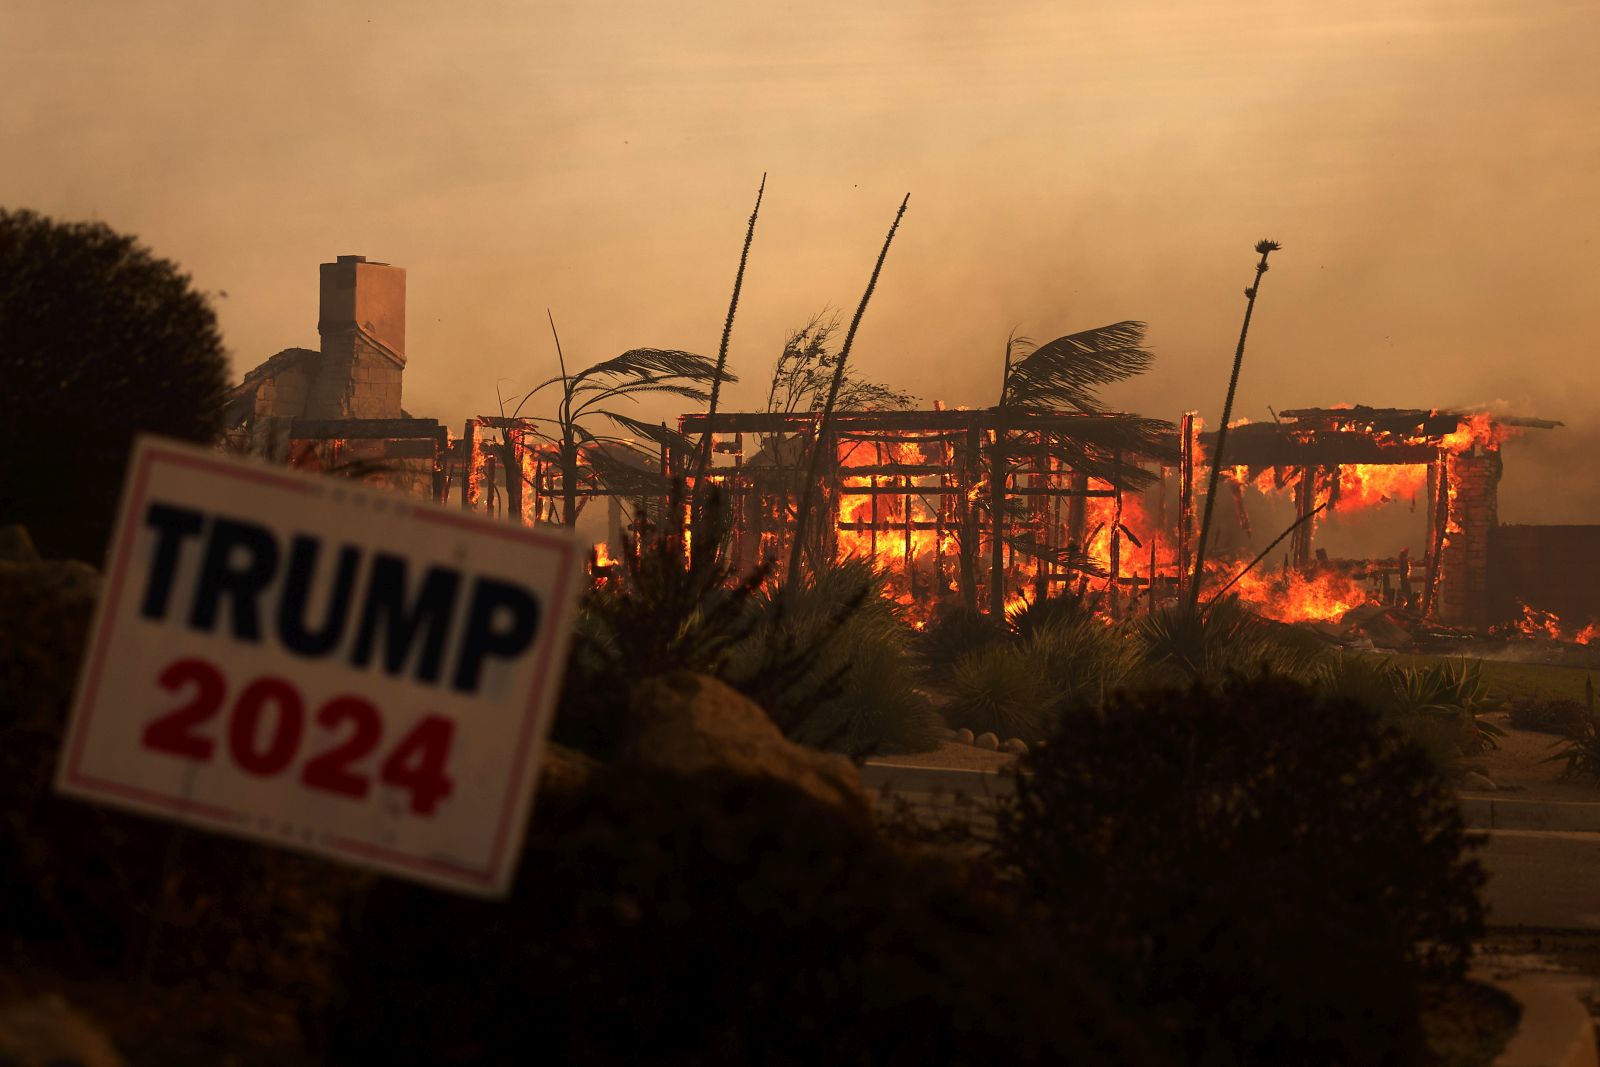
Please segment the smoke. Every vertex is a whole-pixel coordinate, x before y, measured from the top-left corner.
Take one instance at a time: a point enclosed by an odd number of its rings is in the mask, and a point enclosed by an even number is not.
[[[543,309],[552,307],[570,357],[593,362],[643,344],[714,353],[751,198],[761,172],[771,174],[733,338],[730,407],[758,405],[785,335],[825,305],[853,309],[901,194],[912,201],[852,355],[861,374],[955,406],[993,403],[1004,339],[1013,326],[1040,340],[1126,318],[1149,321],[1156,369],[1107,393],[1109,402],[1156,417],[1219,412],[1258,238],[1284,242],[1263,285],[1240,386],[1239,414],[1340,402],[1435,408],[1468,396],[1508,396],[1568,426],[1508,446],[1504,502],[1507,521],[1600,518],[1587,470],[1596,411],[1573,398],[1600,395],[1600,366],[1585,356],[1596,329],[1595,112],[1600,72],[1587,53],[1600,25],[1594,4],[1465,0],[1096,5],[820,1],[806,6],[478,4],[462,9],[420,2],[242,5],[28,1],[0,6],[0,131],[8,148],[0,202],[70,218],[100,217],[186,266],[204,289],[232,294],[218,306],[239,373],[285,346],[316,344],[316,263],[350,252],[406,266],[411,300],[406,408],[453,422],[493,409],[495,386],[528,386],[555,366]]]

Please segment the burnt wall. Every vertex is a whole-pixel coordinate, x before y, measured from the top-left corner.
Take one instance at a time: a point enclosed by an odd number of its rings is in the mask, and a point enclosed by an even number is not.
[[[1506,621],[1518,615],[1518,602],[1559,615],[1565,627],[1574,630],[1600,617],[1600,525],[1500,525],[1491,536],[1489,600],[1497,621]]]

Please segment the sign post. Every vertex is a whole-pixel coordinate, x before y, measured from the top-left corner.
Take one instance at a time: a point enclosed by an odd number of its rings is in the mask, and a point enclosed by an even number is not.
[[[491,522],[356,482],[235,460],[201,449],[145,437],[136,447],[55,784],[65,794],[213,830],[299,848],[447,889],[490,897],[509,892],[564,664],[580,575],[580,553],[570,534]]]

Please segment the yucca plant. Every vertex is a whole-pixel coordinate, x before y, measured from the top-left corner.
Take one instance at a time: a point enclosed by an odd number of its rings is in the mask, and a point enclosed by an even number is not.
[[[858,756],[883,753],[928,751],[938,746],[940,723],[927,698],[917,691],[916,663],[910,648],[910,631],[898,606],[884,594],[884,576],[859,559],[848,559],[805,574],[798,586],[776,593],[764,588],[754,595],[749,608],[757,621],[750,634],[735,651],[727,675],[732,684],[758,697],[787,735],[796,740]],[[775,669],[774,658],[801,663],[800,670]]]
[[[1052,715],[1070,707],[1100,705],[1109,694],[1121,688],[1137,668],[1137,651],[1121,627],[1112,627],[1094,616],[1076,619],[1062,619],[1034,628],[1016,649],[1019,657],[1032,664],[1044,679],[1048,689]]]
[[[960,656],[953,666],[949,684],[950,701],[942,711],[951,728],[969,728],[976,734],[993,732],[1002,740],[1015,736],[1030,742],[1048,735],[1054,727],[1057,704],[1048,678],[1040,669],[1040,664],[1017,646],[998,642]]]
[[[1198,608],[1185,599],[1136,620],[1130,632],[1139,647],[1142,663],[1156,680],[1218,682],[1231,673],[1251,675],[1266,672],[1302,679],[1312,677],[1326,650],[1315,637],[1294,628],[1271,622],[1247,610],[1237,596],[1231,595]]]
[[[1095,619],[1101,598],[1095,593],[1085,591],[1081,593],[1073,592],[1040,600],[1028,601],[1006,613],[1006,626],[1018,639],[1025,640],[1042,630],[1060,624],[1074,624],[1087,620]]]

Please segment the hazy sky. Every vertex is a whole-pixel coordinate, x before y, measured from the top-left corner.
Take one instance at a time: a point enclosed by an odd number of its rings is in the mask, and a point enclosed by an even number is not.
[[[1427,406],[1495,402],[1570,425],[1507,452],[1503,520],[1600,522],[1600,368],[1596,368],[1600,151],[1600,3],[1562,0],[1257,0],[1069,2],[568,3],[0,0],[0,203],[131,230],[213,292],[238,372],[289,345],[316,346],[317,263],[353,252],[409,270],[407,408],[455,423],[554,368],[544,308],[553,309],[570,359],[593,361],[642,345],[715,352],[746,219],[762,171],[770,175],[732,346],[732,405],[757,406],[784,334],[827,304],[851,313],[901,195],[912,200],[853,354],[862,372],[947,404],[993,404],[1003,341],[1014,325],[1038,340],[1128,317],[1149,321],[1156,369],[1109,394],[1116,404],[1154,416],[1218,412],[1258,238],[1281,240],[1257,308],[1237,413],[1267,419],[1267,408],[1342,402]]]

